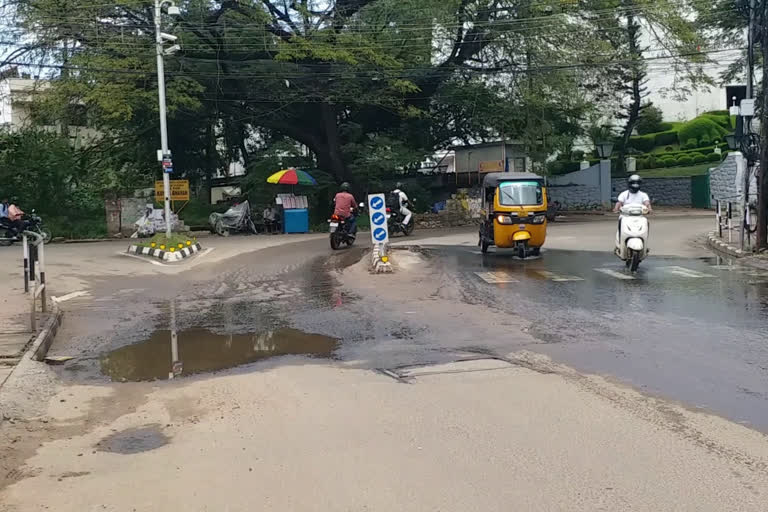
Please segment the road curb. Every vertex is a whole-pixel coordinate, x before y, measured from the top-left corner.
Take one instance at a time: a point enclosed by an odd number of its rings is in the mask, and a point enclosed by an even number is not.
[[[390,262],[388,244],[383,245],[375,244],[371,253],[371,260],[370,269],[371,273],[389,273],[393,272],[393,268]]]
[[[128,248],[127,253],[139,256],[146,256],[157,259],[163,262],[169,262],[180,261],[193,255],[201,251],[202,248],[199,242],[198,242],[188,247],[185,247],[177,251],[169,251],[142,246],[134,245],[130,245]]]
[[[736,258],[742,258],[749,255],[742,250],[723,241],[718,238],[715,232],[710,232],[707,236],[707,243],[710,248],[714,250]]]
[[[54,340],[57,333],[62,322],[63,312],[55,302],[53,302],[51,313],[44,326],[22,358],[22,361],[25,360],[43,361]]]

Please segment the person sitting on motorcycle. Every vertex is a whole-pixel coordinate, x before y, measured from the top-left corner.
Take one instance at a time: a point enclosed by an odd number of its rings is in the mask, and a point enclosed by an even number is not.
[[[397,200],[400,213],[403,219],[401,223],[403,227],[407,226],[411,219],[412,213],[407,207],[409,200],[406,194],[402,191],[403,185],[402,183],[398,182],[395,189],[392,193],[393,196],[397,196]]]
[[[621,193],[618,197],[617,202],[614,208],[613,212],[619,212],[621,208],[626,205],[641,205],[647,207],[649,213],[652,211],[650,199],[647,193],[641,191],[642,179],[639,175],[633,174],[628,179],[628,189]]]
[[[356,233],[355,212],[357,207],[357,203],[350,191],[350,184],[347,182],[343,182],[340,187],[340,191],[334,196],[334,214],[346,222],[348,232],[353,238]]]
[[[20,235],[24,230],[24,222],[23,220],[24,212],[16,205],[15,200],[11,202],[7,209],[7,215],[8,223],[14,232],[16,236]]]

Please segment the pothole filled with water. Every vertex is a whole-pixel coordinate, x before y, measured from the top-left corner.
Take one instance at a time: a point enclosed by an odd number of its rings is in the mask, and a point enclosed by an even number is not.
[[[287,355],[302,355],[329,358],[338,345],[338,340],[322,335],[308,333],[294,329],[284,328],[258,333],[236,334],[218,334],[201,328],[177,331],[175,349],[171,330],[157,330],[147,340],[113,350],[101,358],[101,372],[113,381],[146,381],[171,378],[221,370],[273,357]]]

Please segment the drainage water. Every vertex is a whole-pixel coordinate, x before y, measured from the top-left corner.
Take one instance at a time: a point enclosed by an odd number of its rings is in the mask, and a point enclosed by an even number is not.
[[[156,330],[148,340],[119,348],[110,352],[101,359],[101,372],[115,381],[143,381],[167,379],[171,376],[183,376],[226,369],[272,357],[287,355],[304,355],[330,358],[338,343],[336,339],[316,334],[312,334],[293,329],[285,328],[260,333],[240,334],[216,334],[206,329],[195,328],[177,332],[178,358],[174,365],[172,354],[171,330]]]

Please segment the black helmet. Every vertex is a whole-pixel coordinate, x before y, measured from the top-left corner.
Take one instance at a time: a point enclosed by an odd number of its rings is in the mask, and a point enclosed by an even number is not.
[[[396,188],[397,189],[401,189],[403,188],[403,184],[402,182],[398,182],[397,181],[395,189]]]
[[[640,189],[642,184],[642,178],[636,174],[632,174],[628,179],[628,183],[629,189],[637,193]]]
[[[349,183],[347,182],[343,182],[340,186],[341,191],[343,191],[348,192],[350,189],[351,188]]]

